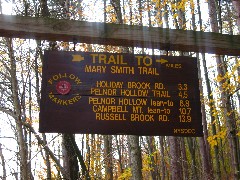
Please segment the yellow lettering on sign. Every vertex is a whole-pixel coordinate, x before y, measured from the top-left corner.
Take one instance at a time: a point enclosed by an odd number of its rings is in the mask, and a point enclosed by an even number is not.
[[[169,68],[173,68],[178,69],[182,68],[182,64],[166,64],[166,67]]]
[[[48,81],[48,83],[52,85],[54,81],[57,81],[63,78],[68,78],[72,80],[77,84],[78,84],[78,85],[82,83],[80,79],[76,76],[73,74],[61,73],[57,73],[59,74],[54,74]]]
[[[115,98],[101,98],[93,97],[89,97],[89,104],[95,104],[93,105],[103,104],[110,105],[115,104]]]
[[[106,64],[107,64],[107,56],[104,54],[99,54],[98,59],[98,61],[101,65],[101,63]]]
[[[146,97],[148,96],[148,92],[150,91],[146,90],[142,90],[130,89],[131,90],[127,89],[121,89],[120,91],[120,95],[123,96],[138,97]]]
[[[96,83],[96,87],[101,88],[117,88],[122,89],[123,87],[123,82],[115,81],[97,81]]]
[[[100,73],[106,73],[106,66],[99,66],[89,65],[85,65],[85,72],[89,72]]]
[[[90,54],[91,58],[92,56],[92,61],[95,65],[95,63],[102,64],[112,64],[127,65],[127,64],[128,63],[124,62],[123,55],[119,54],[112,55],[102,54]]]
[[[114,74],[134,74],[135,73],[134,68],[135,67],[130,67],[116,66],[111,66],[111,73]]]
[[[143,113],[142,108],[142,106],[133,106],[133,108],[132,112],[135,113]]]
[[[147,99],[137,98],[138,99],[124,98],[119,98],[118,100],[118,104],[121,105],[127,105],[142,106],[146,106],[147,104]]]
[[[158,118],[159,121],[166,121],[164,122],[169,121],[168,116],[166,115],[159,115]]]
[[[92,62],[95,63],[96,63],[97,60],[96,60],[98,56],[98,54],[90,54],[90,55],[92,58]]]
[[[170,114],[171,110],[169,109],[163,108],[165,109],[156,108],[148,107],[147,110],[148,113],[151,114]]]
[[[152,64],[152,58],[149,56],[135,56],[135,57],[137,60],[137,65],[140,66],[142,65],[147,66],[151,66]]]
[[[154,97],[162,97],[169,98],[172,96],[169,95],[169,91],[165,90],[167,91],[152,90]]]
[[[151,106],[171,106],[171,108],[174,104],[173,101],[169,100],[165,101],[159,100],[152,100],[151,98],[150,102]]]
[[[81,82],[79,78],[73,74],[71,74],[70,73],[69,78],[75,81],[75,83],[79,85]]]
[[[173,133],[176,134],[195,134],[196,133],[195,129],[173,129]]]
[[[70,99],[64,100],[66,99],[61,99],[57,97],[51,92],[49,93],[49,97],[52,101],[53,102],[59,105],[66,106],[71,105],[77,102],[81,99],[81,96],[77,95]]]
[[[63,78],[67,78],[68,77],[67,73],[57,73],[59,74],[54,74],[48,81],[48,83],[52,85],[54,81],[57,81]]]
[[[93,105],[93,112],[102,112],[117,113],[115,112],[122,113],[126,113],[128,112],[127,107],[128,106],[119,106],[103,105]]]
[[[106,96],[116,96],[117,94],[117,93],[116,89],[105,89],[95,88],[91,88],[90,93],[91,91],[91,95],[96,95],[101,96],[99,95]]]
[[[145,67],[138,67],[139,71],[140,74],[145,75],[159,75],[158,70],[157,72],[157,68]]]
[[[96,120],[115,120],[113,121],[117,120],[116,121],[120,120],[121,121],[125,121],[126,119],[125,114],[115,113],[96,113]]]
[[[192,121],[192,119],[190,115],[179,115],[179,119],[181,123],[188,123]]]
[[[152,115],[138,114],[131,114],[130,118],[132,122],[133,121],[137,121],[140,122],[138,121],[144,122],[142,121],[146,122],[144,121],[149,122],[154,122],[154,116]]]
[[[128,88],[137,89],[150,89],[150,83],[146,82],[127,82],[128,86]]]
[[[154,85],[154,89],[158,89],[159,90],[160,89],[161,90],[166,88],[164,87],[163,83],[155,83]]]
[[[147,113],[150,114],[155,114],[153,113],[157,114],[161,114],[162,113],[161,109],[157,108],[153,108],[149,107],[147,109]]]

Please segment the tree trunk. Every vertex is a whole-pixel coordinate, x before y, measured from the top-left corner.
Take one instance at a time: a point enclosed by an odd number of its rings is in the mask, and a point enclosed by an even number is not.
[[[122,24],[123,24],[123,20],[122,16],[121,7],[120,0],[111,0],[110,2],[114,9],[115,13],[117,17],[117,23]]]
[[[227,129],[230,135],[229,138],[229,143],[231,147],[232,165],[233,169],[233,173],[235,180],[240,179],[239,156],[238,158],[239,154],[238,139],[236,133],[236,119],[235,121],[232,111],[233,113],[233,109],[231,106],[230,96],[231,96],[228,91],[224,89],[225,84],[228,83],[229,80],[224,77],[227,71],[227,67],[224,61],[223,57],[218,55],[217,57],[216,55],[216,60],[217,66],[218,76],[223,78],[223,80],[219,82],[220,89],[221,93],[221,100],[223,105],[223,109],[226,121],[227,127]],[[213,32],[219,32],[218,21],[217,22],[216,11],[216,1],[212,0],[211,0],[207,3],[209,3],[209,9],[210,17],[211,27]],[[239,3],[234,2],[237,7],[238,11],[239,9]],[[218,18],[221,19],[221,17]]]
[[[179,157],[178,152],[179,152],[179,148],[177,140],[177,137],[170,136],[169,138],[170,148],[171,166],[170,164],[171,168],[171,179],[174,180],[183,180],[183,177],[181,175],[181,165],[179,161]]]
[[[210,150],[209,146],[207,142],[208,135],[206,111],[205,110],[205,104],[201,102],[202,121],[203,129],[203,137],[199,137],[200,153],[201,153],[202,167],[203,170],[202,177],[208,179],[213,179],[212,169],[211,162]],[[197,54],[198,62],[198,76],[200,80],[200,93],[203,97],[203,87],[201,75],[201,69],[200,65],[199,54]],[[203,61],[204,67],[204,71],[207,79],[205,80],[207,81],[208,77],[207,73],[206,75],[207,70],[205,56],[205,54],[202,54]],[[209,82],[207,82],[207,89],[211,92],[209,84]],[[209,117],[212,119],[214,119],[213,115]],[[202,27],[200,24],[200,29],[202,29]],[[202,100],[205,100],[203,99],[205,98],[201,97]],[[208,92],[209,97],[211,98],[211,97]],[[201,15],[200,18],[201,19]],[[199,21],[201,22],[201,20]],[[211,107],[210,108],[211,110]],[[214,127],[213,128],[214,130]]]
[[[216,107],[215,106],[212,93],[210,82],[208,75],[208,73],[206,65],[206,60],[204,55],[203,60],[203,64],[204,72],[206,83],[207,92],[209,101],[209,106],[211,114],[210,115],[212,131],[213,136],[214,134],[215,136],[217,132],[216,127],[216,123],[215,125],[216,120],[212,113]],[[218,145],[216,145],[212,148],[214,148],[214,159],[216,166],[216,177],[214,177],[218,180],[222,179],[221,178],[220,164],[219,157],[219,150]]]
[[[199,137],[199,141],[200,151],[202,163],[202,171],[203,169],[202,177],[205,179],[213,179],[211,158],[210,154],[210,150],[209,145],[207,141],[208,136],[208,132],[207,121],[206,112],[205,110],[206,108],[204,103],[201,103],[202,122],[203,128],[203,137]],[[202,94],[201,99],[204,100],[203,93],[203,82],[201,76],[201,71],[200,58],[198,53],[197,52],[197,57],[198,61],[197,66],[198,64],[198,76],[200,81],[199,86],[200,94]],[[202,30],[203,29],[202,24],[202,18],[200,6],[200,2],[201,1],[197,0],[197,8],[199,19],[200,30]],[[205,54],[203,53],[201,53],[204,64],[204,70],[206,77],[207,78],[208,78],[207,71],[205,56]],[[193,23],[193,30],[195,30],[197,29],[195,23]],[[192,9],[193,14],[194,13],[194,9]],[[208,87],[208,88],[210,92],[210,87]],[[195,13],[194,16],[194,21],[195,19]],[[212,115],[211,118],[213,118]]]
[[[141,150],[139,144],[139,138],[138,136],[130,135],[128,137],[128,141],[130,148],[131,164],[130,164],[132,175],[131,180],[142,180],[143,178],[141,170],[142,170],[142,163]]]
[[[182,161],[182,170],[183,168],[182,172],[182,176],[184,180],[188,180],[189,178],[189,168],[188,164],[187,155],[186,151],[184,138],[179,138],[180,144],[180,150],[182,159],[181,163]]]
[[[20,160],[21,179],[25,180],[30,179],[31,179],[31,173],[29,168],[28,170],[28,165],[27,160],[28,156],[27,155],[27,148],[24,136],[24,128],[22,125],[21,113],[21,109],[18,91],[19,91],[18,86],[17,76],[16,71],[16,61],[14,55],[12,43],[12,39],[6,39],[8,47],[9,53],[10,62],[11,70],[10,75],[11,73],[11,79],[13,103],[16,120],[16,125],[19,148]]]
[[[64,164],[65,164],[64,166],[66,170],[67,174],[67,178],[70,179],[78,179],[79,177],[79,168],[76,154],[73,147],[70,137],[71,136],[73,136],[69,134],[63,134],[63,145],[65,149],[64,154],[64,160],[65,160]]]
[[[0,142],[0,153],[1,163],[3,170],[1,179],[4,180],[6,180],[6,176],[7,178],[6,173],[6,169],[5,160],[2,150],[2,145]]]
[[[153,136],[147,136],[146,138],[148,146],[150,158],[151,160],[151,170],[152,168],[151,172],[152,180],[159,180],[160,176],[158,171],[158,167],[156,162],[157,160],[156,153],[155,155],[156,149],[154,138]]]
[[[216,135],[217,131],[216,130],[216,126],[215,124],[216,120],[214,116],[212,114],[213,110],[216,108],[214,103],[214,99],[212,93],[210,82],[209,78],[208,73],[205,56],[206,55],[202,54],[202,59],[204,72],[206,83],[207,92],[209,101],[210,115],[211,120],[212,134],[215,135]],[[216,2],[215,0],[211,0],[209,1],[208,2],[209,13],[210,19],[211,27],[214,32],[218,32],[217,16],[216,9]],[[219,150],[218,145],[216,145],[212,148],[214,148],[214,159],[216,166],[216,179],[219,180],[221,179],[220,163],[219,158]],[[206,139],[206,134],[205,137]]]
[[[195,158],[196,151],[195,153],[196,146],[193,138],[189,137],[187,138],[186,138],[188,143],[189,153],[190,151],[191,162],[192,176],[190,179],[199,179],[199,177],[197,171],[196,156]]]
[[[110,135],[104,135],[104,156],[105,172],[105,180],[112,180],[113,178],[113,171],[112,154],[112,136]]]
[[[227,129],[229,133],[229,141],[231,153],[231,159],[233,169],[233,173],[235,180],[239,180],[240,178],[239,158],[239,150],[238,143],[237,130],[236,121],[233,114],[233,109],[231,105],[231,99],[230,101],[231,95],[223,88],[228,80],[224,78],[223,80],[219,82],[221,94],[221,98],[224,110],[224,113],[226,121]],[[223,57],[219,56],[216,57],[217,65],[218,75],[222,77],[224,77],[227,71],[227,68],[225,63],[223,59]]]
[[[164,138],[165,137],[161,136],[159,138],[160,151],[161,161],[160,159],[161,165],[161,179],[163,180],[167,179],[165,178],[166,176],[166,170],[165,157],[164,159],[165,155],[164,148],[165,147]]]
[[[215,0],[208,0],[208,9],[210,21],[210,25],[211,25],[212,32],[217,32],[215,33],[219,32],[218,20],[216,19],[218,19],[217,16],[217,9],[216,5],[217,1]]]
[[[236,11],[237,21],[238,30],[240,33],[240,1],[238,0],[234,0],[232,1],[235,11]]]
[[[0,14],[2,14],[2,1],[0,0]]]
[[[119,159],[119,164],[120,172],[122,175],[123,171],[123,166],[122,157],[121,148],[119,144],[118,137],[117,135],[114,136],[116,141],[116,146]]]
[[[45,157],[47,169],[47,179],[51,179],[51,165],[48,151],[45,151]],[[43,140],[45,145],[47,145],[47,141],[46,136],[47,135],[43,134]]]

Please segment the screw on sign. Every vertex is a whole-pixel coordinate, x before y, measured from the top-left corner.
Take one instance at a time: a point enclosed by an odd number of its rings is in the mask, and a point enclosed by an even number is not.
[[[56,89],[59,94],[65,95],[69,93],[71,89],[71,84],[69,82],[65,81],[59,81],[56,85]]]

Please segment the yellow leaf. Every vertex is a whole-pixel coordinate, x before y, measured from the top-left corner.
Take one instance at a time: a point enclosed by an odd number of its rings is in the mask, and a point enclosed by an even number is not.
[[[220,75],[219,74],[216,78],[217,83],[218,82],[221,82],[224,78]]]
[[[173,16],[174,19],[179,16],[178,15],[176,12]]]
[[[215,136],[209,136],[207,139],[211,147],[213,147],[217,145],[217,141],[216,138],[217,140],[217,135],[213,135]]]
[[[224,139],[226,135],[226,130],[222,131],[221,130],[218,134],[218,137],[222,139]]]

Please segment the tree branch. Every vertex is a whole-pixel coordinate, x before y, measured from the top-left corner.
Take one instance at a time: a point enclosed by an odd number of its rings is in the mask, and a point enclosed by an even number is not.
[[[62,173],[63,178],[66,179],[66,173],[65,169],[61,166],[60,161],[56,158],[54,154],[51,150],[44,142],[34,129],[29,123],[22,122],[22,123],[28,130],[34,134],[37,140],[39,145],[41,145],[44,150],[47,151],[52,159],[56,164],[59,168],[61,173]]]

